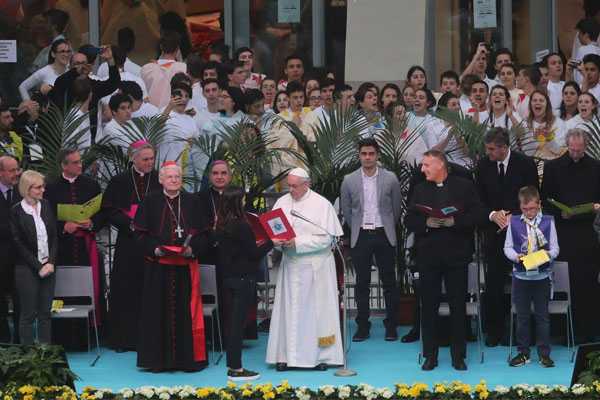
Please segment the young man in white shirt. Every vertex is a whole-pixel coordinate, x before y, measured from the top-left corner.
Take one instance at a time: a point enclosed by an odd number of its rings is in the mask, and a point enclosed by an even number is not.
[[[562,92],[565,82],[561,78],[564,72],[564,64],[562,56],[557,53],[550,53],[543,58],[542,63],[548,71],[547,93],[551,101],[552,109],[555,110],[559,110],[562,99]]]
[[[122,127],[132,119],[132,101],[129,96],[122,94],[116,94],[111,97],[108,105],[111,111],[112,117],[111,121],[103,128],[103,137],[110,143],[118,146],[122,146],[125,152],[131,143],[131,142],[125,133],[132,133],[135,129],[134,125],[130,125],[126,128]]]
[[[206,107],[197,113],[193,118],[199,132],[201,132],[205,124],[210,120],[217,118],[219,115],[219,100],[220,88],[217,79],[207,79],[201,82],[202,88],[202,97],[204,97],[206,103]]]
[[[501,48],[496,51],[495,56],[494,63],[493,65],[496,72],[496,75],[494,79],[495,83],[491,88],[497,84],[502,84],[498,75],[500,70],[500,67],[504,64],[514,64],[513,59],[513,55],[511,51],[507,48]]]
[[[586,18],[579,21],[576,26],[578,33],[578,38],[582,45],[577,51],[572,60],[577,60],[582,62],[584,57],[588,54],[595,54],[600,55],[600,48],[598,45],[597,40],[600,33],[600,24],[595,18]],[[577,70],[573,72],[573,79],[581,86],[583,82],[583,75]],[[566,76],[564,80],[570,80],[572,76]]]
[[[238,60],[234,60],[229,62],[225,67],[227,70],[228,85],[231,87],[236,87],[242,89],[242,86],[246,80],[245,66],[244,62]]]
[[[467,75],[472,74],[476,75],[479,79],[484,81],[489,86],[493,85],[493,80],[488,77],[485,72],[487,68],[489,52],[486,48],[485,43],[479,43],[470,63],[460,76],[460,81]]]
[[[143,93],[140,87],[136,82],[130,81],[122,81],[120,87],[120,92],[125,95],[129,96],[132,101],[132,118],[147,117],[151,117],[160,114],[159,109],[150,103],[143,101]]]
[[[320,82],[320,92],[322,99],[323,104],[312,111],[318,116],[318,117],[323,125],[325,121],[329,122],[330,117],[329,115],[332,105],[334,101],[334,97],[333,97],[336,86],[335,80],[330,78],[326,78]]]
[[[451,70],[443,72],[440,76],[440,90],[442,94],[450,92],[458,96],[459,86],[459,77],[457,73]]]
[[[600,55],[594,54],[587,54],[583,60],[583,64],[578,67],[579,72],[583,75],[583,82],[581,88],[582,92],[588,92],[594,95],[598,100],[600,97],[600,87],[599,83],[600,73]]]
[[[202,84],[201,86],[203,68],[204,64],[201,57],[198,54],[192,53],[188,55],[187,62],[187,75],[192,79],[192,85],[191,85],[193,94],[190,102],[191,106],[195,109],[197,113],[206,108],[206,100],[202,94]]]
[[[487,108],[487,100],[489,92],[489,88],[486,82],[479,80],[475,80],[471,86],[470,99],[471,103],[471,107],[466,114],[472,116],[475,122],[479,124],[483,124],[487,120],[489,116],[489,112]]]
[[[517,87],[525,92],[520,95],[518,100],[512,105],[522,119],[527,119],[529,112],[529,100],[531,95],[538,87],[541,76],[540,69],[532,65],[530,66],[525,66],[520,69],[517,76]]]
[[[296,55],[290,55],[285,58],[284,63],[284,72],[288,80],[281,79],[278,85],[278,90],[286,90],[288,83],[294,81],[301,82],[304,71],[303,61],[301,57]]]

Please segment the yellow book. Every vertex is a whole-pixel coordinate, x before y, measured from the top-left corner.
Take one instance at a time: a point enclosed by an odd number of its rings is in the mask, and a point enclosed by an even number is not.
[[[545,250],[539,250],[539,251],[529,254],[521,258],[521,260],[526,270],[529,270],[550,261],[550,260]]]
[[[82,205],[74,204],[57,204],[57,219],[60,221],[70,221],[77,222],[89,219],[100,210],[102,199],[102,193],[90,200]]]

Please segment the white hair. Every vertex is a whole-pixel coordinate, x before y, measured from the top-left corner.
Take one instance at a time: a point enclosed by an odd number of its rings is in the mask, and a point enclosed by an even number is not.
[[[169,166],[164,166],[160,168],[159,172],[159,176],[163,176],[164,172],[166,169],[177,168],[181,176],[182,172],[182,168],[178,165],[167,165]]]

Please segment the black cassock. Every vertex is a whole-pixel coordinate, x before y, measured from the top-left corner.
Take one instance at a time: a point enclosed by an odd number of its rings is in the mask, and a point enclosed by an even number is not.
[[[114,176],[109,183],[103,196],[103,204],[111,224],[118,230],[112,267],[110,273],[109,314],[110,323],[109,338],[111,348],[136,349],[138,334],[138,320],[140,301],[142,289],[144,258],[143,249],[135,243],[132,225],[133,217],[142,197],[151,192],[163,188],[158,181],[158,171],[152,171],[142,175],[133,168]]]
[[[206,359],[202,308],[197,276],[198,270],[189,264],[197,261],[192,258],[167,264],[163,263],[167,259],[155,257],[155,249],[160,246],[182,246],[188,235],[193,234],[190,245],[196,258],[206,250],[206,232],[208,225],[199,209],[201,204],[196,196],[183,191],[175,198],[171,199],[161,190],[149,194],[142,199],[134,220],[136,232],[136,241],[142,246],[146,259],[144,273],[140,312],[137,367],[156,369],[197,369],[207,365]]]
[[[65,221],[57,221],[56,225],[57,229],[58,249],[57,266],[85,265],[91,265],[93,271],[94,289],[96,308],[96,318],[99,327],[106,310],[106,305],[101,296],[104,292],[105,284],[104,270],[101,264],[96,247],[95,233],[99,232],[107,223],[106,213],[102,209],[90,218],[93,224],[91,230],[78,229],[73,235],[64,231]],[[101,190],[97,182],[85,176],[79,176],[72,183],[61,176],[47,183],[44,196],[50,203],[53,211],[57,216],[57,204],[83,204],[100,194]],[[68,348],[82,348],[85,344],[87,332],[72,320],[64,320],[53,323],[53,340]],[[88,250],[92,253],[92,257],[88,254]],[[64,304],[70,304],[66,300]]]
[[[596,308],[600,300],[600,286],[598,282],[598,276],[600,269],[600,247],[593,225],[595,213],[582,214],[574,216],[568,219],[563,218],[560,210],[546,200],[551,198],[570,207],[591,202],[596,203],[600,202],[600,162],[586,155],[577,163],[573,162],[568,153],[558,158],[545,163],[543,179],[541,189],[542,193],[544,210],[552,214],[555,219],[560,252],[557,258],[568,262],[572,301],[574,327],[576,336],[592,336],[600,333],[600,322]]]

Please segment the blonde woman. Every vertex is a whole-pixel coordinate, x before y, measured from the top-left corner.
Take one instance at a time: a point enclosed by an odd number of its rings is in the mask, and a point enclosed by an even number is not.
[[[57,253],[57,245],[55,219],[49,203],[43,196],[45,189],[44,176],[35,171],[29,170],[23,173],[20,179],[18,188],[23,200],[12,207],[10,211],[10,226],[14,247],[16,251],[15,268],[15,281],[21,305],[21,313],[19,325],[20,333],[20,340],[22,344],[31,344],[34,338],[33,325],[37,319],[37,336],[40,342],[51,343],[51,309],[55,285],[55,276],[54,272]]]

